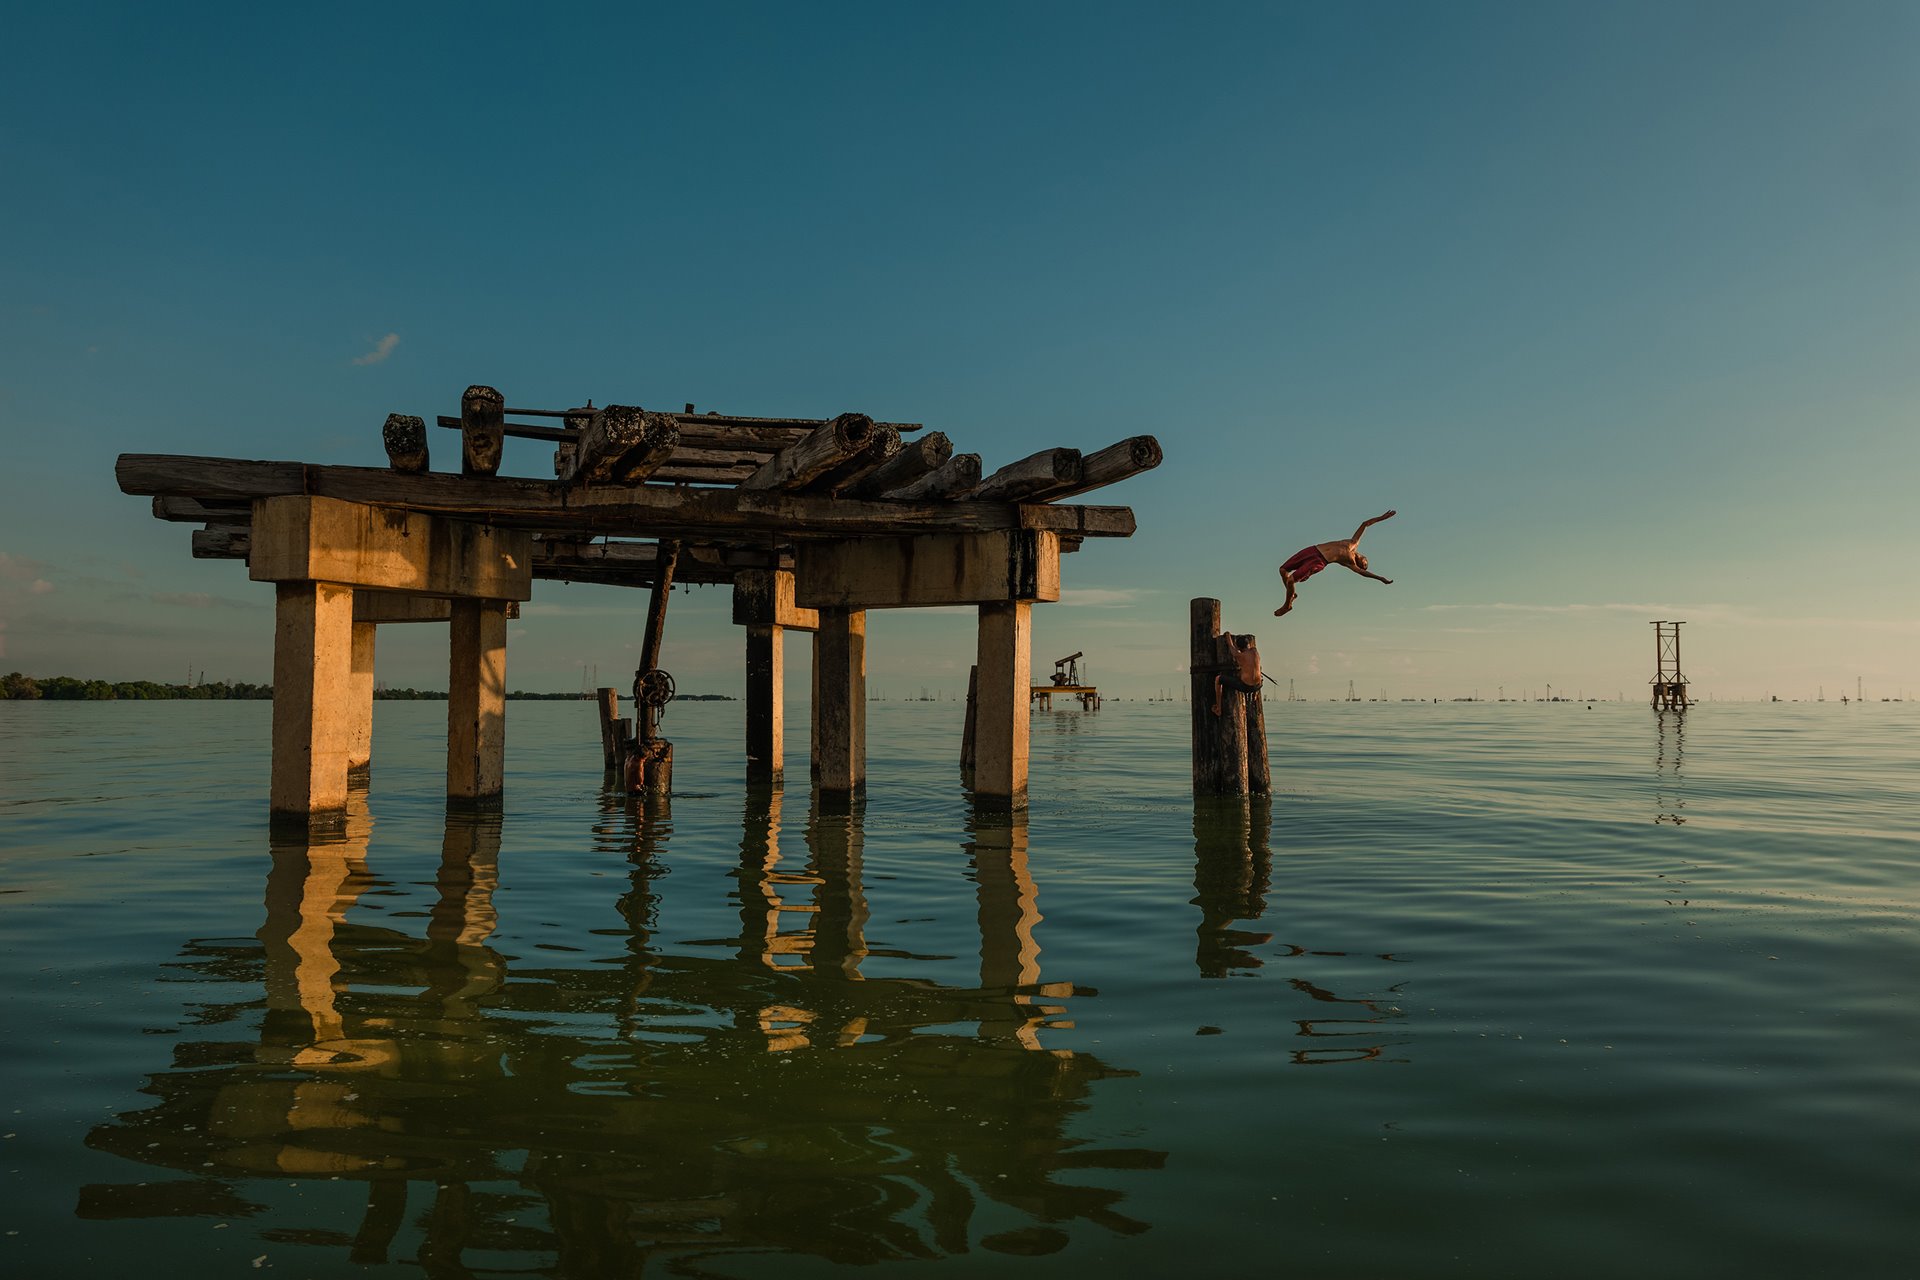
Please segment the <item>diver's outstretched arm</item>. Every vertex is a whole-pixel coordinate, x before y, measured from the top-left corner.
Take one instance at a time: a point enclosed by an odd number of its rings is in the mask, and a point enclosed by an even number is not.
[[[1353,534],[1351,542],[1357,542],[1364,533],[1366,529],[1372,525],[1393,517],[1397,514],[1396,510],[1390,509],[1383,514],[1363,521]]]

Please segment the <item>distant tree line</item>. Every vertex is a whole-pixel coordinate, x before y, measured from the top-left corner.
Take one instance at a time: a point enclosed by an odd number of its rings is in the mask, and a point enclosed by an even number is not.
[[[218,681],[189,684],[169,684],[143,680],[115,682],[61,676],[39,679],[14,671],[0,679],[0,700],[234,700],[271,700],[274,691],[270,684]],[[377,686],[373,696],[381,700],[446,700],[448,695],[443,691]],[[506,695],[511,700],[582,700],[578,692],[532,692],[515,690]],[[680,696],[687,701],[734,700],[726,694],[688,694]]]

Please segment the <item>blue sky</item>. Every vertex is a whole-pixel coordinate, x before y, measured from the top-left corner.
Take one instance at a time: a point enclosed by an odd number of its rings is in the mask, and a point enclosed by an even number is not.
[[[491,382],[517,403],[629,402],[822,417],[848,409],[936,426],[995,466],[1050,443],[1091,449],[1144,430],[1162,438],[1167,464],[1105,495],[1137,509],[1140,534],[1067,560],[1068,601],[1036,610],[1036,659],[1085,648],[1102,683],[1131,694],[1179,684],[1188,596],[1221,596],[1231,625],[1260,635],[1269,670],[1311,692],[1438,696],[1557,687],[1637,696],[1651,670],[1650,617],[1688,617],[1689,674],[1720,696],[1920,687],[1920,243],[1920,6],[1899,4],[1424,4],[1128,6],[1118,5],[523,7],[48,6],[10,13],[0,134],[0,671],[265,679],[270,668],[271,598],[233,563],[191,561],[186,526],[161,526],[111,482],[121,450],[378,464],[386,412],[449,413],[466,383]],[[511,684],[556,689],[630,668],[642,597],[543,584],[513,637]],[[874,619],[871,679],[894,693],[965,684],[968,619],[936,612]],[[684,688],[733,689],[741,657],[721,590],[676,596],[666,661]],[[1330,570],[1278,621],[1278,561],[1392,506],[1365,546],[1391,588]],[[441,642],[396,632],[380,656],[389,683],[444,684]],[[546,474],[542,450],[516,445],[509,469]]]

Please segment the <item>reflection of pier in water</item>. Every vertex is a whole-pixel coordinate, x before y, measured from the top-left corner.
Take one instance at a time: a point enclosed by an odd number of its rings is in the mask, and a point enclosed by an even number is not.
[[[1257,951],[1273,942],[1274,933],[1242,927],[1262,922],[1272,887],[1271,800],[1264,795],[1196,798],[1194,820],[1196,897],[1191,901],[1200,911],[1194,963],[1203,978],[1223,978],[1260,969],[1267,963]],[[1341,1043],[1290,1050],[1290,1061],[1298,1065],[1327,1065],[1352,1062],[1405,1061],[1385,1055],[1400,1042],[1387,1037],[1391,1026],[1406,1016],[1394,1002],[1401,984],[1388,985],[1384,995],[1346,996],[1297,975],[1288,979],[1294,990],[1316,1002],[1345,1006],[1338,1014],[1294,1020],[1298,1036],[1316,1041],[1332,1039]],[[1347,959],[1351,953],[1282,943],[1277,949],[1286,961],[1305,958]],[[1388,963],[1399,963],[1392,953],[1372,957]]]
[[[806,859],[783,871],[781,792],[749,796],[738,872],[741,932],[719,957],[668,955],[653,947],[670,814],[658,801],[643,812],[604,808],[595,841],[619,841],[629,861],[625,953],[585,967],[536,968],[493,947],[500,817],[450,817],[424,939],[346,918],[360,895],[377,890],[364,806],[341,835],[274,844],[259,945],[226,940],[189,943],[181,965],[202,982],[236,989],[197,1006],[170,1069],[150,1075],[143,1091],[157,1101],[94,1128],[89,1146],[191,1175],[195,1181],[87,1187],[78,1210],[84,1217],[248,1216],[250,1179],[341,1178],[367,1184],[359,1221],[274,1229],[274,1240],[344,1249],[359,1263],[396,1257],[411,1243],[424,1270],[464,1275],[484,1250],[499,1270],[635,1274],[653,1257],[685,1264],[725,1254],[803,1254],[848,1263],[958,1254],[976,1246],[1016,1253],[1055,1252],[1076,1222],[1131,1234],[1147,1226],[1118,1212],[1122,1192],[1086,1184],[1098,1169],[1158,1169],[1164,1152],[1088,1147],[1068,1132],[1098,1080],[1128,1075],[1087,1054],[1041,1044],[1073,993],[1070,984],[1041,982],[1023,814],[980,812],[970,832],[981,941],[981,983],[972,989],[860,974],[867,950],[860,805],[812,806],[803,829]]]
[[[1655,823],[1684,825],[1686,802],[1683,771],[1686,718],[1682,711],[1656,711],[1657,732],[1655,770]]]

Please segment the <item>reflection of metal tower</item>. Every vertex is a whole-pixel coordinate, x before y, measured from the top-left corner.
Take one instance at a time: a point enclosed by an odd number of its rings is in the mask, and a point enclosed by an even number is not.
[[[1652,623],[1656,628],[1656,647],[1657,669],[1652,681],[1652,704],[1655,709],[1684,711],[1688,707],[1687,681],[1681,670],[1680,657],[1680,630],[1683,622],[1662,620]]]

